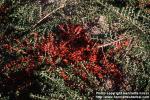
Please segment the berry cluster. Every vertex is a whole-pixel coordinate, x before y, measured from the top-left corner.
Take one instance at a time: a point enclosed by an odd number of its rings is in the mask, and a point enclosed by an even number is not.
[[[1,83],[0,84],[2,84],[7,83],[9,79],[15,78],[14,81],[20,80],[24,80],[24,77],[21,77],[26,75],[29,77],[31,76],[33,71],[38,70],[44,66],[46,65],[51,66],[48,70],[50,71],[54,70],[58,67],[62,67],[62,69],[59,74],[64,80],[68,82],[70,80],[71,82],[69,75],[65,72],[67,72],[68,65],[70,70],[72,70],[74,76],[80,77],[83,81],[87,81],[88,80],[88,76],[92,74],[93,75],[98,79],[104,79],[108,76],[112,77],[116,80],[121,82],[122,78],[122,73],[116,64],[110,60],[109,59],[109,58],[113,59],[113,56],[107,56],[106,57],[107,53],[113,54],[111,53],[116,52],[124,46],[128,45],[128,41],[123,42],[123,44],[114,44],[115,48],[116,49],[112,49],[108,48],[106,51],[100,48],[97,47],[103,44],[101,44],[92,40],[86,32],[82,25],[66,24],[61,24],[56,27],[55,28],[53,33],[50,33],[46,36],[40,37],[37,33],[33,33],[28,36],[31,36],[22,40],[21,40],[14,38],[10,39],[13,41],[9,42],[8,41],[7,37],[0,37],[1,39],[0,58],[2,62],[0,64],[2,65],[0,69],[0,74],[1,76],[5,76],[6,80]],[[17,76],[11,76],[13,72],[13,74],[17,72],[18,71],[24,72],[23,73],[16,77]],[[4,73],[7,73],[5,72],[11,73],[6,76]],[[21,83],[19,83],[17,87],[20,87]],[[32,37],[32,40],[29,38]],[[16,84],[16,82],[13,83]]]

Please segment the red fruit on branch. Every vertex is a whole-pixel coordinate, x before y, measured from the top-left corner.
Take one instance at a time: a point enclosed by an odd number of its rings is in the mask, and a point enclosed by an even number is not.
[[[75,66],[78,66],[78,63],[86,61],[88,61],[88,64],[85,65],[86,70],[92,72],[92,73],[102,79],[104,74],[115,73],[120,73],[119,69],[116,67],[118,66],[113,63],[109,62],[109,60],[104,59],[97,56],[103,55],[103,53],[98,51],[100,50],[99,49],[95,47],[101,43],[96,43],[90,39],[91,38],[87,36],[84,29],[83,30],[82,25],[66,24],[61,24],[56,27],[57,32],[53,33],[53,36],[51,37],[47,37],[51,39],[46,39],[50,41],[44,41],[41,46],[44,48],[43,51],[48,53],[52,57],[52,61],[55,61],[56,58],[54,57],[59,57],[62,59],[61,62],[62,63],[66,65],[70,65],[71,64]],[[120,49],[122,46],[123,45],[119,43],[115,43],[117,49]],[[72,67],[75,68],[71,70],[77,69],[75,70],[77,71],[82,67]],[[99,62],[102,62],[104,69],[99,65]],[[81,75],[84,80],[86,76],[86,74]],[[127,44],[125,41],[125,45]],[[75,74],[77,73],[76,71]],[[57,38],[58,36],[58,40]]]
[[[69,78],[68,74],[67,76],[64,70],[61,70],[59,74],[64,80],[68,80]]]
[[[83,80],[87,80],[87,76],[86,72],[83,72],[82,71],[81,76]]]
[[[17,40],[15,40],[17,45],[17,48],[13,48],[13,46],[7,43],[2,45],[3,48],[10,53],[10,50],[15,53],[19,50],[21,50],[26,53],[24,53],[21,57],[15,58],[18,60],[9,60],[8,62],[4,63],[4,68],[2,71],[16,67],[19,69],[24,70],[28,73],[32,73],[32,71],[37,69],[43,65],[44,63],[44,66],[50,66],[49,71],[55,71],[57,67],[61,67],[62,69],[59,73],[60,77],[61,77],[66,81],[72,81],[70,80],[69,79],[69,75],[66,74],[67,70],[68,69],[64,70],[65,67],[69,68],[69,70],[72,70],[74,76],[78,76],[84,81],[88,80],[88,73],[102,79],[106,76],[110,75],[118,80],[122,78],[122,74],[117,65],[115,62],[110,61],[109,58],[113,59],[113,56],[105,57],[104,53],[105,54],[111,53],[109,54],[111,55],[118,50],[120,50],[123,46],[127,46],[129,43],[128,41],[124,41],[119,43],[114,42],[117,50],[111,49],[107,50],[107,51],[103,50],[103,51],[96,47],[103,44],[98,42],[97,43],[94,41],[87,35],[85,30],[82,25],[66,24],[61,24],[56,27],[56,32],[52,33],[49,33],[47,37],[42,37],[41,41],[39,43],[39,37],[37,33],[31,34],[32,35],[33,35],[36,41],[33,47],[33,45],[30,41],[30,39],[25,39],[21,41]],[[85,66],[81,66],[81,62],[83,65]]]
[[[100,73],[97,74],[98,78],[103,79],[103,75]]]

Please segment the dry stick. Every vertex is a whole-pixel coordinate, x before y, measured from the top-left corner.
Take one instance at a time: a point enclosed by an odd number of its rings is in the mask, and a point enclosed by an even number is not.
[[[36,29],[34,28],[38,26],[36,25],[38,25],[44,20],[49,17],[49,16],[57,11],[62,8],[64,8],[65,4],[62,4],[62,5],[51,12],[49,13],[41,19],[34,25],[33,26],[31,29]],[[67,1],[68,0],[65,0],[64,3]]]
[[[132,37],[129,42],[129,44],[127,48],[127,50],[123,56],[124,59],[126,56],[132,48],[133,46],[133,44],[132,44],[134,40],[133,39]]]
[[[102,48],[113,44],[119,42],[124,39],[126,38],[122,38],[120,39],[119,39],[115,41],[109,43],[99,46],[98,47],[98,48]]]

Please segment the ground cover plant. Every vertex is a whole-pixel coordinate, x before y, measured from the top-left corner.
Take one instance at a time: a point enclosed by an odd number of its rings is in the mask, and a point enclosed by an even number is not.
[[[150,80],[149,76],[150,74],[149,47],[150,18],[149,14],[150,2],[149,0],[1,0],[0,3],[0,74],[0,99],[5,100],[26,100],[31,99],[47,100],[51,99],[73,100],[83,99],[88,100],[94,100],[96,91],[108,91],[118,92],[122,91],[127,92],[127,91],[134,92],[149,92]]]

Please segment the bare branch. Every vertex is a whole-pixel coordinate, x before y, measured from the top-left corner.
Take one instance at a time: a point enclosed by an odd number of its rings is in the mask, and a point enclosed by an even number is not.
[[[68,0],[62,0],[63,2],[62,1],[60,7],[56,8],[56,9],[49,13],[41,19],[34,25],[33,26],[31,29],[35,29],[37,26],[38,25],[44,20],[50,16],[52,14],[61,9],[65,7],[65,2]]]
[[[122,40],[126,38],[121,38],[117,40],[109,43],[98,46],[98,48],[101,48],[112,45],[113,44],[121,41]]]

